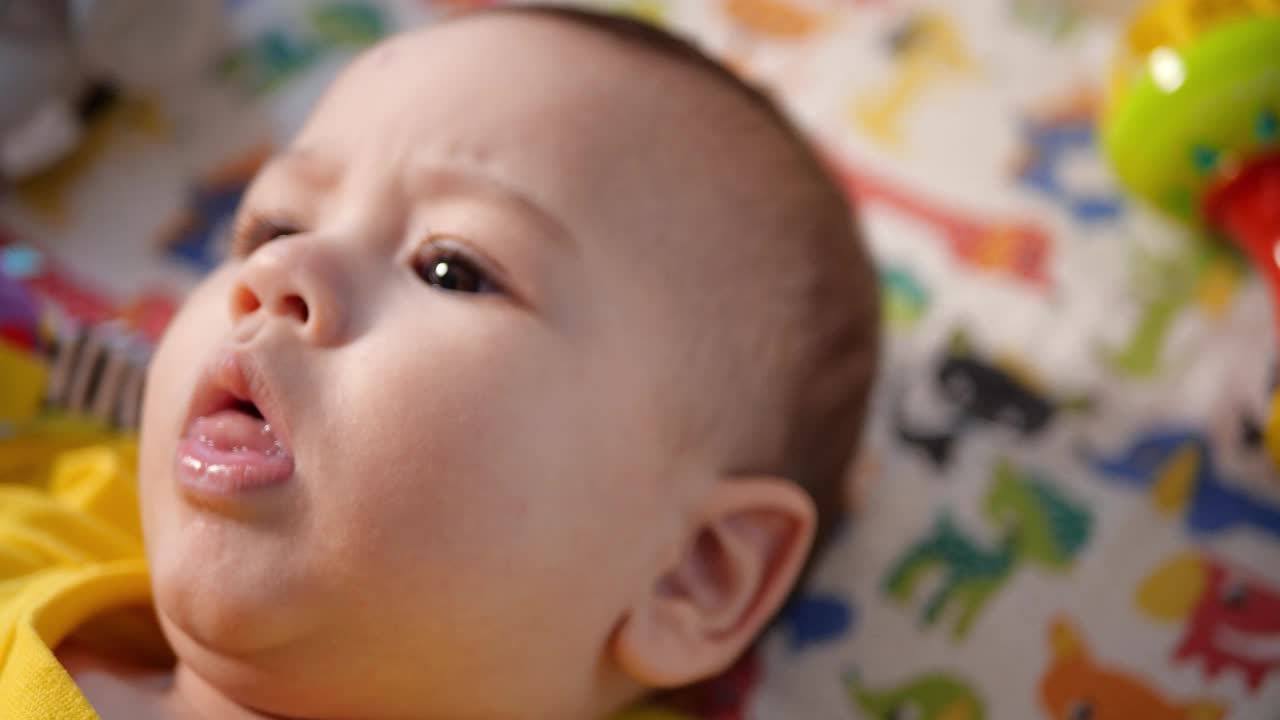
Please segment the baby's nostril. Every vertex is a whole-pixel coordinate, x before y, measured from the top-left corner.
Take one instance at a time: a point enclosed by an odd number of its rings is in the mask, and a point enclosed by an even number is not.
[[[291,315],[304,324],[308,321],[309,315],[309,309],[304,299],[297,295],[288,295],[281,300],[283,314]]]
[[[261,307],[261,303],[255,293],[244,285],[240,285],[235,291],[232,298],[232,304],[233,316],[241,316],[251,314]]]

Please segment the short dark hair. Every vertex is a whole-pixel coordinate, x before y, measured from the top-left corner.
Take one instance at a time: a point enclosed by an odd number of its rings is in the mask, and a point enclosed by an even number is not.
[[[479,12],[545,17],[583,27],[698,70],[732,90],[760,112],[796,151],[801,171],[816,189],[806,207],[811,217],[808,260],[815,274],[806,291],[802,307],[796,309],[791,335],[783,340],[791,346],[787,357],[795,366],[788,390],[792,396],[780,467],[770,469],[799,483],[813,499],[818,513],[817,532],[802,580],[826,546],[835,523],[848,507],[850,469],[857,452],[879,358],[879,299],[877,278],[853,215],[850,199],[802,134],[769,95],[732,72],[688,40],[652,24],[629,17],[558,4],[496,5]]]

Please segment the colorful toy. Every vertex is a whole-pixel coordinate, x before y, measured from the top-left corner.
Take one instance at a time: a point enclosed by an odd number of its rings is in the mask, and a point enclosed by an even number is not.
[[[1187,428],[1169,427],[1151,429],[1134,438],[1127,447],[1111,455],[1095,455],[1087,459],[1089,463],[1110,484],[1130,487],[1149,494],[1156,509],[1164,514],[1179,517],[1188,533],[1201,537],[1212,536],[1237,530],[1248,530],[1280,539],[1280,508],[1243,489],[1237,480],[1225,476],[1215,457],[1211,444],[1201,431]]]
[[[372,44],[386,34],[389,25],[382,9],[375,3],[336,0],[328,3],[308,3],[304,24],[290,23],[269,29],[251,39],[249,43],[232,51],[221,63],[220,72],[251,95],[265,94],[280,88],[290,79],[336,53],[360,50]]]
[[[1227,716],[1229,709],[1214,699],[1177,699],[1166,696],[1130,672],[1096,662],[1080,633],[1066,618],[1058,618],[1051,623],[1049,635],[1053,659],[1041,682],[1040,691],[1041,702],[1051,718],[1102,720],[1219,720]]]
[[[1157,569],[1140,585],[1136,597],[1137,606],[1153,619],[1169,622],[1185,622],[1185,632],[1172,654],[1175,661],[1201,660],[1204,674],[1211,679],[1228,669],[1238,669],[1244,674],[1249,690],[1257,692],[1268,674],[1280,672],[1280,656],[1274,640],[1280,636],[1280,589],[1266,584],[1260,579],[1234,567],[1213,556],[1189,550],[1172,558]]]
[[[940,469],[949,465],[962,437],[979,428],[1004,428],[1024,438],[1032,438],[1044,432],[1062,412],[1088,410],[1093,402],[1085,396],[1061,397],[1052,394],[1032,371],[1015,358],[991,358],[978,353],[962,329],[952,334],[948,351],[941,359],[934,378],[937,395],[951,412],[948,417],[932,427],[923,427],[907,416],[904,400],[898,401],[894,422],[896,435],[900,441],[921,453]]]
[[[1269,285],[1277,328],[1280,324],[1280,0],[1156,0],[1131,24],[1112,83],[1110,105],[1104,117],[1104,145],[1121,181],[1136,195],[1187,224],[1226,233],[1250,259]],[[1266,434],[1267,449],[1274,460],[1280,464],[1280,397],[1274,396]]]
[[[957,640],[964,639],[987,604],[1023,566],[1059,573],[1069,571],[1091,536],[1094,518],[1087,508],[1064,496],[1055,486],[1002,460],[994,468],[994,478],[984,500],[984,519],[999,535],[992,542],[974,537],[944,510],[926,536],[905,550],[886,575],[883,585],[886,594],[899,603],[910,602],[918,586],[932,574],[943,575],[922,611],[921,619],[926,626],[955,617],[951,635]]]
[[[174,258],[202,273],[209,273],[226,257],[231,227],[242,197],[258,171],[272,154],[272,147],[266,144],[259,144],[232,158],[196,180],[187,193],[185,205],[157,234],[157,244]]]
[[[987,717],[983,701],[969,684],[948,673],[931,673],[923,674],[895,687],[874,689],[865,685],[857,672],[851,671],[844,678],[849,697],[862,713],[860,717],[873,718],[877,720],[896,720],[900,718],[913,718],[919,720],[982,720]]]
[[[15,196],[44,223],[64,224],[70,217],[75,187],[125,140],[158,143],[170,135],[171,126],[160,105],[151,99],[143,97],[121,96],[104,100],[102,106],[86,117],[77,136],[76,144],[55,162],[35,172],[24,175],[15,185]]]
[[[42,433],[64,414],[95,420],[91,435],[110,427],[133,428],[138,424],[146,363],[152,347],[178,306],[176,297],[163,289],[142,293],[123,305],[85,283],[35,249],[0,237],[0,439],[17,438],[39,442],[26,436]]]
[[[1095,187],[1074,177],[1071,169],[1080,158],[1096,164],[1101,162],[1096,152],[1098,130],[1096,120],[1097,91],[1077,90],[1064,97],[1055,98],[1044,107],[1035,109],[1021,120],[1022,157],[1016,169],[1019,184],[1047,199],[1069,214],[1075,222],[1086,225],[1113,221],[1124,212],[1124,199],[1115,186]]]
[[[78,147],[103,109],[110,107],[115,96],[152,98],[163,104],[182,95],[219,53],[222,43],[222,8],[219,0],[173,0],[157,4],[146,0],[8,0],[0,5],[0,120],[0,177],[9,180],[29,178],[56,165]]]
[[[784,0],[723,0],[723,11],[738,24],[752,32],[768,38],[783,40],[796,40],[808,37],[822,29],[830,21],[826,16],[802,5]]]
[[[1132,283],[1135,297],[1141,305],[1138,321],[1125,342],[1120,346],[1104,348],[1101,353],[1113,371],[1132,378],[1153,377],[1167,369],[1166,348],[1178,320],[1186,311],[1196,309],[1211,318],[1220,318],[1226,313],[1242,282],[1245,271],[1244,264],[1225,247],[1215,243],[1189,243],[1170,256],[1152,252],[1136,252],[1132,270]]]
[[[8,434],[7,428],[14,424],[31,419],[35,416],[43,399],[43,390],[47,383],[48,370],[38,356],[0,337],[0,438]]]
[[[9,428],[16,423],[34,417],[42,401],[48,373],[45,365],[37,354],[40,325],[40,312],[36,296],[6,270],[28,264],[9,260],[20,255],[30,258],[29,254],[8,251],[6,247],[0,246],[0,341],[0,438],[10,433]]]
[[[926,314],[930,301],[929,289],[909,271],[903,267],[883,266],[879,271],[879,279],[885,320],[891,329],[905,331],[914,327]]]
[[[781,627],[785,628],[789,648],[795,652],[837,641],[847,635],[854,624],[856,613],[848,601],[836,594],[816,592],[803,592],[794,597],[783,610],[780,617]]]
[[[977,63],[952,19],[941,12],[923,12],[906,21],[889,39],[889,46],[895,60],[895,67],[886,85],[866,97],[859,97],[850,108],[851,119],[858,128],[886,147],[898,150],[905,141],[905,124],[907,115],[917,106],[920,97],[953,75],[975,73]]]
[[[933,232],[955,260],[966,268],[1006,278],[1042,291],[1053,289],[1048,267],[1052,251],[1052,238],[1044,227],[1016,218],[990,218],[948,206],[925,196],[910,187],[865,171],[844,161],[828,158],[830,167],[857,205],[862,208],[888,212],[908,218],[914,223]]]

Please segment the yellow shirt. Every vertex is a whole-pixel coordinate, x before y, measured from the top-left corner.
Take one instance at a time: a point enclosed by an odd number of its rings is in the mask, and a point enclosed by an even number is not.
[[[150,592],[144,557],[135,484],[136,456],[132,444],[124,443],[63,453],[55,463],[53,474],[45,483],[34,477],[21,484],[0,484],[0,707],[11,720],[93,720],[98,717],[51,651],[76,630],[91,627],[96,640],[123,651],[156,652],[156,648],[129,647],[157,634],[135,632],[137,619],[122,617],[113,623],[110,618],[112,610],[147,604]]]
[[[140,627],[138,615],[113,612],[150,604],[150,588],[144,556],[136,487],[136,449],[132,443],[118,443],[61,453],[47,482],[37,477],[16,479],[20,482],[0,484],[0,709],[3,720],[101,720],[52,651],[74,632],[78,642],[108,648],[127,657],[154,658],[168,655],[156,627]],[[684,716],[653,708],[630,710],[614,720],[682,720]]]

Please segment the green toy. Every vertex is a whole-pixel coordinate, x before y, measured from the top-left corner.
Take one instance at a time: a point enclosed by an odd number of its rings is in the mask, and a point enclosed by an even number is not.
[[[998,535],[996,542],[985,542],[957,525],[952,517],[943,511],[927,535],[904,551],[885,576],[884,593],[900,603],[910,602],[917,585],[931,573],[942,573],[941,582],[921,611],[924,624],[933,625],[949,610],[955,613],[952,632],[955,639],[964,638],[989,601],[1021,567],[1032,566],[1053,572],[1068,571],[1089,539],[1093,519],[1089,510],[1066,497],[1052,485],[1036,477],[1019,472],[1010,462],[1002,461],[996,466],[993,480],[984,500],[984,518]]]
[[[1155,0],[1131,25],[1113,81],[1109,106],[1102,123],[1105,150],[1122,183],[1135,194],[1186,224],[1228,235],[1248,257],[1270,287],[1275,322],[1280,329],[1280,0]],[[1274,400],[1265,436],[1268,453],[1280,465],[1280,394]]]
[[[984,720],[987,715],[981,698],[969,685],[950,674],[932,673],[921,675],[897,687],[873,690],[865,686],[856,672],[851,671],[844,678],[849,697],[865,718],[877,720],[899,720],[905,718],[916,720]]]

